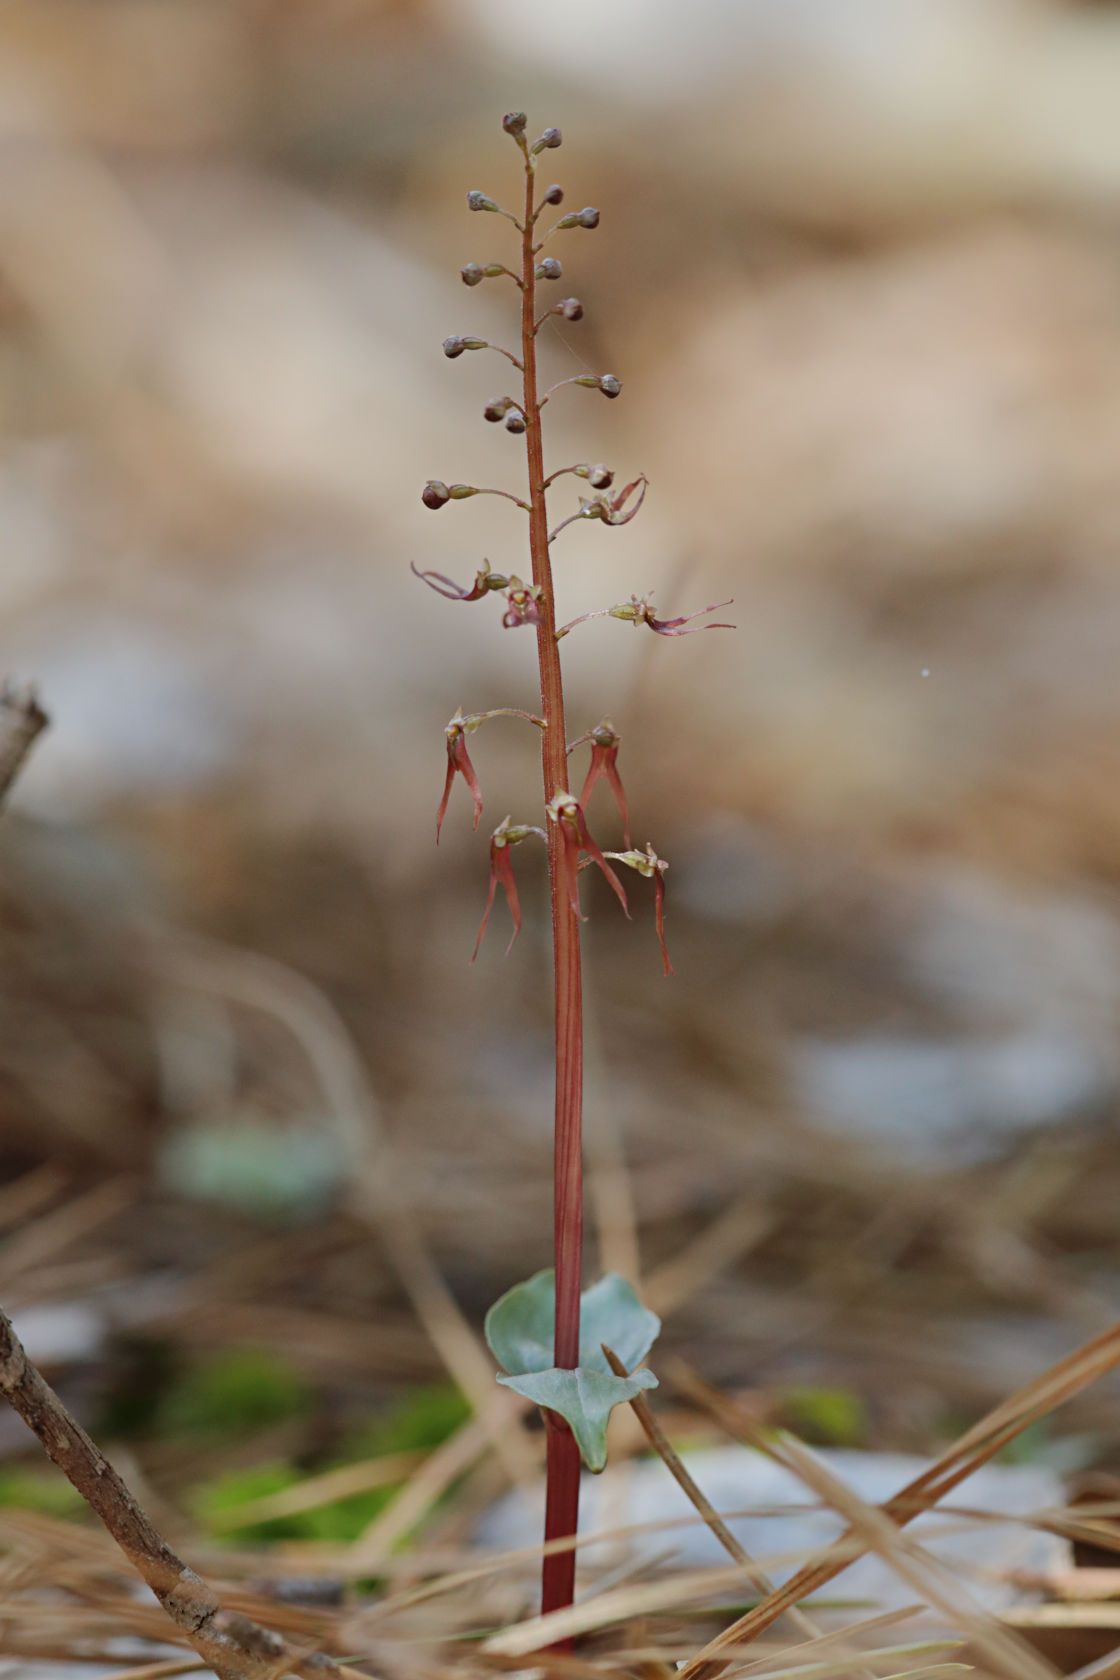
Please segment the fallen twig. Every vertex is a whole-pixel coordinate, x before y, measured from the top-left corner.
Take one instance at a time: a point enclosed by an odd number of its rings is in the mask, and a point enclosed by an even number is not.
[[[214,1590],[180,1559],[154,1527],[114,1468],[68,1411],[28,1357],[8,1317],[0,1309],[0,1391],[40,1440],[50,1458],[65,1474],[100,1520],[190,1645],[221,1680],[272,1680],[289,1671],[313,1680],[338,1672],[337,1665],[323,1653],[294,1650],[279,1636],[244,1615],[223,1608]]]

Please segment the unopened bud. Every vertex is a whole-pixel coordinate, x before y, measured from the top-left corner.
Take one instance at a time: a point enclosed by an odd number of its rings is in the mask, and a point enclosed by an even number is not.
[[[559,129],[551,127],[545,129],[539,139],[532,144],[531,153],[535,156],[545,149],[554,149],[562,145],[562,135]]]
[[[556,280],[562,276],[562,265],[558,259],[551,257],[546,257],[538,264],[535,271],[535,278],[540,279]]]
[[[620,394],[622,387],[622,382],[615,376],[611,374],[605,374],[598,379],[598,386],[602,393],[609,398],[615,398]]]
[[[439,481],[428,481],[422,493],[422,500],[425,506],[433,510],[437,510],[446,504],[450,498],[450,492],[445,484]]]
[[[527,123],[527,116],[525,112],[514,111],[506,114],[502,120],[502,128],[508,134],[514,137],[519,137],[524,133]]]
[[[497,212],[499,207],[496,202],[484,193],[478,190],[472,190],[467,193],[467,200],[468,208],[472,211],[478,211]]]
[[[488,402],[483,411],[483,416],[485,420],[496,423],[503,419],[512,405],[512,400],[508,397],[499,397]]]
[[[557,227],[599,227],[599,212],[589,205],[580,210],[576,210],[560,218]]]
[[[455,484],[446,489],[447,498],[457,500],[466,499],[473,496],[479,492],[477,488],[463,484]]]
[[[450,359],[455,359],[465,351],[475,351],[488,347],[488,342],[477,337],[456,335],[448,338],[443,341],[444,354]]]
[[[558,184],[553,184],[548,188],[543,197],[542,203],[549,205],[559,205],[562,201],[564,196],[562,187]]]
[[[591,486],[597,489],[605,489],[610,487],[613,481],[614,472],[601,464],[595,464],[587,470],[586,476]]]
[[[584,311],[582,303],[577,298],[568,298],[560,301],[555,307],[555,311],[568,321],[578,321],[583,317]]]
[[[469,262],[461,270],[461,278],[466,286],[473,287],[479,284],[485,276],[482,267],[474,262]]]
[[[506,430],[514,434],[523,434],[526,429],[526,422],[520,412],[514,410],[507,415],[505,422]]]

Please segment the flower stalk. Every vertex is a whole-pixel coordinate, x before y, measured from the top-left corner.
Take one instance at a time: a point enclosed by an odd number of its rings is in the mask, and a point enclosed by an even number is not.
[[[598,867],[629,917],[626,892],[609,858],[652,881],[656,927],[666,976],[672,973],[664,940],[664,862],[648,843],[644,853],[631,849],[629,809],[617,767],[619,738],[607,718],[568,746],[559,643],[569,630],[593,617],[610,616],[645,625],[659,635],[674,636],[721,626],[692,623],[714,608],[669,619],[657,618],[648,595],[599,609],[557,627],[550,543],[576,520],[620,527],[640,510],[648,483],[642,474],[611,495],[614,472],[600,463],[579,462],[545,474],[541,412],[555,392],[568,385],[594,389],[613,400],[623,388],[615,374],[571,376],[540,392],[537,371],[537,337],[550,315],[577,322],[584,313],[579,299],[565,298],[538,312],[536,287],[562,278],[562,263],[539,252],[555,233],[597,227],[600,213],[591,206],[561,217],[539,241],[533,237],[540,214],[563,200],[562,187],[551,184],[535,203],[537,157],[561,144],[560,130],[549,128],[530,146],[524,113],[511,112],[501,124],[520,149],[524,166],[524,210],[517,216],[479,190],[466,195],[470,210],[500,214],[517,228],[520,238],[520,273],[500,263],[467,263],[460,274],[469,287],[500,276],[512,278],[520,292],[520,355],[469,335],[446,338],[443,353],[454,361],[466,351],[496,349],[521,373],[521,401],[505,393],[487,401],[482,417],[525,439],[528,499],[507,491],[429,479],[421,499],[433,511],[483,493],[503,496],[528,515],[531,582],[483,562],[469,585],[434,570],[411,569],[435,592],[452,601],[473,602],[495,593],[504,597],[503,628],[532,627],[536,633],[541,716],[513,708],[466,715],[458,710],[446,727],[446,779],[437,817],[437,840],[457,774],[471,793],[476,831],[483,808],[479,781],[467,749],[467,736],[492,716],[517,715],[540,728],[544,827],[505,819],[491,835],[489,892],[471,963],[477,958],[499,887],[505,892],[513,927],[510,949],[520,927],[521,911],[510,848],[532,835],[546,840],[550,883],[555,1026],[554,1201],[554,1268],[509,1291],[487,1316],[487,1338],[506,1374],[497,1379],[542,1407],[547,1445],[546,1542],[574,1540],[577,1532],[581,1464],[600,1471],[607,1457],[606,1424],[611,1410],[657,1380],[640,1366],[660,1326],[624,1280],[610,1274],[582,1293],[582,1144],[583,1032],[579,875],[588,864]],[[585,808],[599,779],[607,780],[623,825],[623,851],[604,852],[589,831]],[[542,1610],[545,1614],[573,1603],[576,1553],[571,1546],[543,1559]],[[586,482],[592,493],[550,532],[546,494],[567,473]],[[568,754],[583,742],[591,745],[591,761],[580,797],[569,791]],[[619,1348],[630,1346],[630,1376],[622,1380],[604,1363],[601,1342]]]
[[[554,1173],[555,1365],[564,1370],[578,1366],[583,1227],[582,1170],[583,1026],[581,954],[578,911],[569,894],[565,852],[566,832],[559,821],[547,824],[554,975],[555,1070]],[[535,157],[526,151],[521,264],[521,352],[529,501],[529,528],[533,583],[539,591],[537,636],[541,710],[547,725],[541,736],[543,790],[546,807],[568,787],[564,696],[549,545],[541,412],[536,370],[536,250],[533,244]],[[548,1412],[545,1542],[575,1536],[578,1529],[580,1453],[572,1431],[561,1419]],[[545,1555],[542,1568],[542,1613],[567,1606],[574,1598],[575,1551]]]

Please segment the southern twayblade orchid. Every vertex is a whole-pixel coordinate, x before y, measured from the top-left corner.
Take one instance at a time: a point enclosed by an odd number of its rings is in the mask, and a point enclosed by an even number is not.
[[[502,627],[511,628],[527,625],[539,626],[542,622],[540,614],[540,586],[527,584],[515,576],[510,576],[507,597],[507,609],[502,618]]]
[[[470,210],[501,215],[516,227],[520,240],[520,264],[469,262],[460,273],[470,289],[491,277],[510,277],[520,293],[520,355],[476,337],[455,335],[444,341],[444,355],[458,362],[466,351],[493,349],[522,374],[517,394],[493,396],[482,409],[483,420],[525,437],[527,496],[430,479],[421,495],[429,510],[484,494],[504,496],[528,515],[529,581],[482,567],[469,587],[434,571],[417,572],[431,588],[453,600],[476,600],[493,591],[503,595],[503,626],[535,629],[541,694],[542,774],[551,905],[555,1018],[555,1096],[553,1193],[554,1271],[510,1292],[521,1328],[522,1309],[529,1312],[533,1355],[527,1365],[505,1344],[490,1343],[511,1384],[542,1407],[546,1424],[547,1486],[541,1608],[546,1616],[573,1603],[581,1457],[592,1470],[603,1467],[605,1416],[630,1395],[601,1386],[623,1380],[602,1367],[604,1341],[621,1356],[617,1329],[599,1321],[596,1290],[581,1291],[583,1215],[582,1164],[583,1018],[578,880],[580,867],[592,863],[603,872],[629,915],[625,892],[608,856],[653,880],[657,932],[666,974],[672,973],[664,938],[664,862],[648,845],[644,853],[631,848],[628,807],[616,766],[618,738],[607,719],[588,734],[592,758],[579,800],[568,789],[569,765],[559,641],[577,624],[606,615],[646,626],[661,636],[675,636],[725,626],[701,622],[715,607],[677,617],[658,617],[648,595],[587,613],[558,627],[550,543],[562,526],[549,530],[547,492],[566,474],[585,481],[589,492],[563,526],[579,520],[626,525],[641,508],[647,485],[643,474],[613,493],[614,473],[602,463],[582,461],[545,473],[542,415],[551,398],[567,387],[589,389],[615,400],[623,390],[620,378],[611,373],[570,375],[541,393],[537,375],[538,334],[551,315],[577,322],[584,307],[572,297],[540,310],[537,287],[561,279],[564,267],[546,246],[570,230],[596,228],[600,213],[592,206],[540,223],[541,216],[564,199],[560,185],[539,186],[537,158],[561,144],[560,130],[547,128],[530,143],[525,112],[509,112],[501,125],[523,155],[523,209],[516,215],[480,189],[467,195]],[[506,893],[516,937],[521,910],[510,862],[510,847],[535,830],[506,820],[491,835],[489,894],[475,953],[476,957],[500,886]],[[584,808],[601,778],[611,787],[624,827],[624,852],[604,854],[589,833]],[[448,774],[438,821],[442,823],[455,774],[462,774],[473,794],[477,825],[482,799],[464,738],[482,719],[458,715],[447,726]],[[626,1362],[632,1372],[649,1348],[647,1337]],[[631,1299],[630,1316],[650,1317]]]
[[[541,828],[530,825],[513,825],[508,814],[491,836],[490,849],[490,875],[488,896],[470,965],[476,961],[492,909],[498,884],[503,885],[513,922],[513,930],[505,955],[509,954],[521,928],[521,917],[519,897],[511,866],[510,848],[533,834],[547,842],[547,836]]]
[[[583,614],[561,626],[555,632],[557,639],[564,637],[578,625],[593,619],[607,616],[639,625],[646,625],[659,635],[678,636],[709,629],[722,628],[733,629],[737,627],[724,623],[690,624],[691,620],[702,617],[707,613],[732,604],[730,600],[708,606],[692,613],[669,619],[657,618],[651,603],[651,591],[643,596],[632,595],[629,601]]]
[[[617,767],[617,757],[620,738],[615,732],[609,719],[604,718],[594,729],[570,744],[568,752],[585,741],[591,742],[591,761],[579,800],[580,807],[586,812],[590,796],[598,780],[605,777],[612,791],[623,824],[624,846],[630,848],[629,816],[627,800]]]
[[[436,839],[438,843],[456,773],[462,776],[471,793],[474,804],[474,817],[473,828],[477,830],[483,807],[482,795],[477,776],[467,749],[466,737],[486,721],[497,716],[514,716],[523,718],[543,729],[547,726],[544,719],[517,708],[498,708],[479,714],[463,715],[460,707],[444,728],[448,763],[443,793],[437,813]]]
[[[484,559],[471,588],[465,588],[443,574],[431,570],[420,571],[413,562],[409,567],[415,575],[444,597],[466,601],[475,601],[490,592],[505,590],[510,586],[510,579],[501,574],[493,572],[488,560]]]
[[[633,869],[643,876],[653,880],[654,895],[655,924],[663,960],[665,977],[671,977],[675,972],[667,951],[664,928],[664,911],[665,891],[664,874],[668,867],[668,862],[657,855],[651,843],[647,841],[644,853],[630,848],[624,852],[608,852],[604,855]]]
[[[634,518],[642,506],[648,484],[647,478],[644,474],[611,497],[603,491],[591,498],[581,498],[579,511],[565,519],[548,534],[550,542],[567,526],[578,520],[597,520],[612,526],[624,525]],[[636,490],[637,498],[630,507],[626,505]]]
[[[564,871],[570,905],[573,912],[582,922],[587,920],[580,909],[578,891],[578,874],[580,866],[580,850],[587,851],[590,860],[600,868],[616,894],[628,919],[630,914],[624,888],[602,852],[589,833],[585,817],[578,800],[569,792],[561,789],[546,806],[547,815],[557,826],[562,838]]]

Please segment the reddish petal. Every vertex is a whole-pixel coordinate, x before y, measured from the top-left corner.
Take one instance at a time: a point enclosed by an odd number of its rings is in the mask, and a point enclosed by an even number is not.
[[[454,778],[456,766],[449,752],[449,758],[443,795],[437,813],[437,819],[436,840],[439,845],[440,833],[447,809]]]
[[[705,613],[732,604],[730,600],[722,603],[713,604],[692,613],[667,620],[661,620],[647,612],[644,620],[655,633],[666,635],[682,635],[702,630],[716,628],[737,628],[728,624],[720,623],[713,623],[705,625],[693,625],[689,628],[685,628],[690,620],[700,617]]]
[[[577,841],[602,871],[614,890],[628,919],[630,915],[625,891],[620,880],[589,833],[581,810],[579,816],[580,833]]]
[[[505,954],[508,956],[519,933],[521,924],[521,915],[518,891],[513,874],[510,852],[511,848],[508,845],[492,849],[492,870],[504,887],[513,923],[513,931]]]
[[[630,839],[628,806],[625,793],[617,767],[617,747],[608,749],[604,769],[623,823],[624,849],[629,850],[631,843]]]
[[[665,889],[664,878],[660,870],[656,870],[653,877],[656,928],[663,958],[665,977],[671,977],[676,973],[668,956],[664,928],[664,911]]]
[[[478,955],[494,902],[497,883],[497,877],[494,865],[492,847],[491,854],[491,866],[488,895],[485,909],[477,937],[473,955],[470,960],[469,966],[473,966]]]
[[[560,828],[563,851],[563,865],[568,888],[569,901],[572,911],[581,922],[589,919],[581,912],[578,889],[578,875],[580,839],[568,821],[560,820]]]
[[[436,592],[449,599],[468,600],[478,599],[483,592],[477,584],[469,590],[463,587],[447,576],[434,571],[420,571],[414,563],[410,563],[410,568],[416,576],[426,583]]]
[[[459,733],[453,741],[449,741],[449,756],[453,766],[463,777],[471,793],[474,804],[474,814],[473,829],[477,831],[483,808],[483,801],[479,782],[467,749],[465,734]]]
[[[624,833],[624,848],[628,850],[630,846],[629,821],[627,799],[617,768],[617,744],[606,748],[593,741],[591,751],[591,761],[579,801],[581,809],[585,810],[591,793],[600,777],[606,777],[611,788],[623,823]]]
[[[583,788],[579,797],[579,802],[581,809],[586,810],[591,793],[600,777],[605,771],[603,760],[604,749],[593,743],[591,750],[591,760]]]
[[[611,513],[609,524],[622,525],[633,519],[643,503],[648,482],[643,474],[641,477],[628,485],[609,502]],[[630,495],[636,490],[640,490],[636,504],[623,514],[622,509]]]

